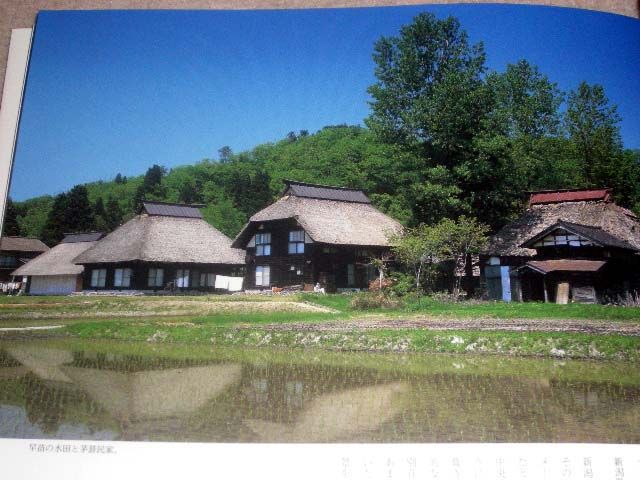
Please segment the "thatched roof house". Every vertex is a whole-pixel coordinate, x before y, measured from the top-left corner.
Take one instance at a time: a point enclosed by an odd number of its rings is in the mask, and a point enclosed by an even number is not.
[[[367,258],[389,248],[389,237],[402,231],[400,223],[373,207],[369,198],[361,190],[291,181],[285,181],[286,187],[280,199],[251,217],[249,221],[233,242],[234,247],[247,249],[250,263],[247,283],[259,288],[307,283],[324,283],[330,288],[367,288],[372,273],[366,271]]]
[[[637,280],[632,268],[640,259],[640,221],[633,212],[617,205],[612,201],[610,189],[574,190],[539,191],[531,194],[528,208],[521,217],[504,227],[491,238],[484,257],[484,272],[490,297],[508,300],[558,300],[563,303],[570,300],[605,301],[608,297],[633,290]]]
[[[22,265],[44,252],[48,251],[49,247],[40,240],[36,238],[12,236],[4,236],[0,238],[0,282],[11,281],[11,272]]]
[[[613,235],[637,248],[640,248],[640,222],[634,213],[610,201],[610,190],[578,190],[558,191],[555,196],[550,196],[551,192],[536,193],[532,194],[528,209],[519,218],[505,226],[491,238],[487,250],[487,255],[502,256],[530,257],[536,254],[535,249],[527,248],[522,246],[527,240],[559,221],[563,221],[598,228]],[[593,192],[601,192],[600,196],[595,196]]]
[[[26,292],[33,295],[65,295],[82,289],[82,274],[85,268],[72,262],[76,257],[96,244],[104,234],[100,232],[66,234],[61,243],[14,271],[12,275],[16,277],[27,277]]]
[[[77,264],[84,265],[93,272],[85,274],[85,289],[122,289],[155,290],[167,288],[198,288],[213,289],[216,274],[230,275],[239,271],[244,264],[244,251],[231,247],[231,240],[204,220],[199,209],[203,205],[188,205],[159,202],[144,202],[141,213],[106,236],[94,246],[81,254],[73,261]]]

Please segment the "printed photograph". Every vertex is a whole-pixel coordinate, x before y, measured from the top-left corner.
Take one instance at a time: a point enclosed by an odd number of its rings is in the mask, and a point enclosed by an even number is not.
[[[36,22],[0,248],[0,438],[233,443],[640,443],[640,22],[623,16],[568,8],[504,5],[426,5],[382,8],[230,11],[41,11]]]

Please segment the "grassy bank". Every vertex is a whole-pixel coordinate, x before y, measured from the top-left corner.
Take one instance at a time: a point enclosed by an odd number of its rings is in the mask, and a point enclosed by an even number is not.
[[[4,297],[0,303],[0,327],[64,325],[61,329],[20,334],[34,336],[66,336],[84,339],[104,339],[143,342],[147,344],[189,344],[254,347],[268,346],[292,349],[308,348],[372,352],[402,352],[484,354],[608,360],[640,361],[640,337],[636,336],[640,319],[640,309],[598,305],[569,305],[487,302],[446,302],[428,298],[404,301],[386,309],[375,308],[364,311],[356,309],[351,304],[352,296],[300,294],[290,296],[102,297]],[[403,322],[412,319],[443,319],[456,319],[447,329],[440,323],[427,321],[411,326]],[[606,331],[596,332],[585,329],[569,331],[570,322],[575,327],[606,323]],[[517,319],[529,319],[535,326],[522,329]],[[555,320],[556,331],[542,331],[551,320]],[[500,329],[495,326],[491,319],[504,320]],[[623,328],[635,329],[635,333],[623,335]]]
[[[117,322],[94,322],[67,326],[61,333],[84,339],[105,339],[134,341],[155,344],[182,344],[186,343],[241,347],[314,348],[343,351],[439,353],[472,354],[491,354],[608,360],[640,361],[640,343],[639,338],[619,335],[598,335],[558,332],[446,331],[418,329],[404,330],[373,329],[342,332],[280,330],[276,331],[261,328],[226,325],[204,321],[184,322]]]

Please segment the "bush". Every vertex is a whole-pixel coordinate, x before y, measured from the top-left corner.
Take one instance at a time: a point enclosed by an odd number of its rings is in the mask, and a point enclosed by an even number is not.
[[[400,302],[386,295],[378,293],[360,293],[355,295],[351,301],[351,307],[356,310],[368,310],[390,308],[395,308],[399,306]]]
[[[394,272],[391,276],[392,283],[390,289],[393,294],[397,296],[404,297],[410,293],[415,291],[415,278],[411,275],[399,272]]]

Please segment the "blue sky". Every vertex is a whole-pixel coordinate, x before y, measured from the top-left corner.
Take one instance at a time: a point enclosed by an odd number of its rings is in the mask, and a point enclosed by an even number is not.
[[[283,138],[289,131],[305,129],[314,132],[329,124],[361,124],[369,112],[367,87],[375,81],[371,56],[373,43],[381,36],[394,35],[419,12],[430,11],[440,17],[457,16],[473,42],[484,41],[489,68],[500,71],[522,57],[535,64],[564,90],[575,88],[581,80],[603,84],[611,101],[618,105],[625,147],[640,149],[640,22],[620,16],[560,8],[495,5],[458,5],[354,9],[267,11],[163,11],[41,12],[38,17],[10,192],[15,200],[64,191],[76,184],[101,179],[112,179],[116,173],[139,175],[154,163],[170,167],[217,157],[217,149],[227,144],[236,152]]]

